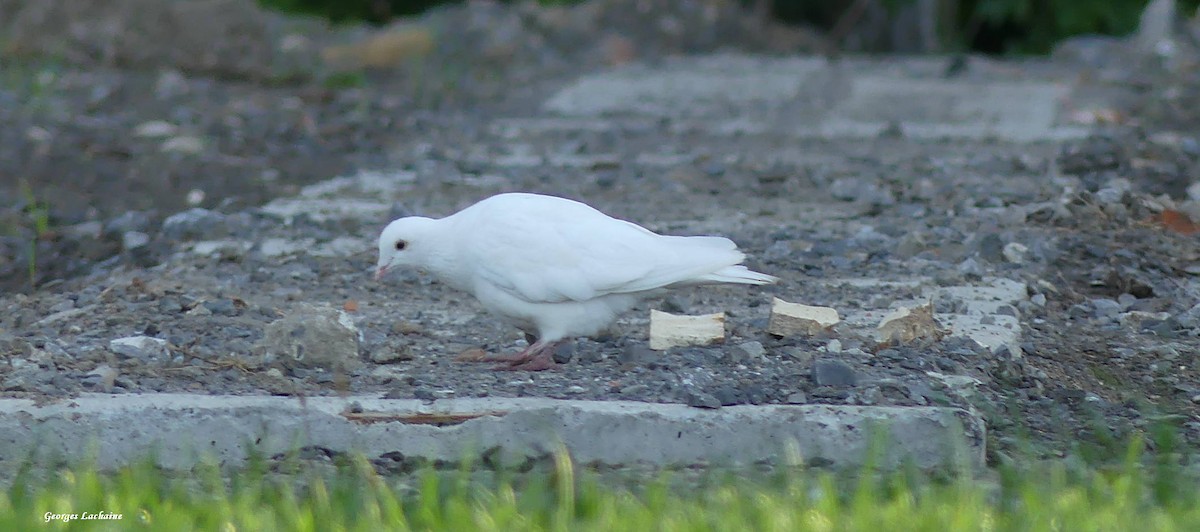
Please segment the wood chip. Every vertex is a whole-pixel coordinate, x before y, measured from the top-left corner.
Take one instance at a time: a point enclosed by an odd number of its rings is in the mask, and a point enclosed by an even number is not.
[[[828,307],[811,306],[788,302],[778,298],[774,298],[768,328],[768,333],[779,337],[802,336],[811,336],[827,330],[841,321],[836,309]]]
[[[725,331],[724,324],[725,316],[723,312],[696,316],[676,315],[652,309],[650,321],[650,348],[654,350],[665,350],[673,347],[710,345],[723,342],[725,338]]]

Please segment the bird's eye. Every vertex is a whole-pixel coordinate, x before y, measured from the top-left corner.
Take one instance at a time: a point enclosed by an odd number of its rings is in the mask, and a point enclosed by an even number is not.
[[[395,249],[398,250],[403,250],[407,247],[407,242],[402,240],[400,240],[395,243]]]

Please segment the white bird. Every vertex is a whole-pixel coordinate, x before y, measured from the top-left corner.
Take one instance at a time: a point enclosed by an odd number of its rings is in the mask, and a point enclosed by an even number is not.
[[[492,196],[445,218],[407,217],[394,220],[381,232],[376,280],[400,265],[426,270],[451,287],[474,295],[483,306],[537,339],[518,354],[485,358],[508,363],[499,369],[545,370],[553,366],[553,347],[566,338],[595,335],[641,300],[677,286],[728,283],[759,285],[774,283],[778,278],[753,271],[741,265],[744,255],[729,238],[710,236],[664,236],[627,221],[615,219],[583,203],[558,197],[524,193],[509,193]]]

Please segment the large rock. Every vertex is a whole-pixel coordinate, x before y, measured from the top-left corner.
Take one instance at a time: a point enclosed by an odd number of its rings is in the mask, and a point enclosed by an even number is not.
[[[261,346],[265,352],[268,362],[277,360],[285,365],[343,370],[361,365],[359,353],[361,334],[347,313],[333,308],[302,305],[289,315],[267,325]]]
[[[169,345],[167,341],[162,339],[141,335],[114,339],[109,342],[109,350],[122,357],[136,359],[149,363],[159,363],[167,361],[170,356]]]

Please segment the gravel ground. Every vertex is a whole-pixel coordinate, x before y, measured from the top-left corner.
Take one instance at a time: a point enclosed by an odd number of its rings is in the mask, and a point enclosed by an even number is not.
[[[304,395],[372,392],[399,398],[518,396],[682,402],[707,409],[731,404],[800,403],[963,406],[983,413],[992,432],[992,458],[1001,458],[1030,436],[1039,454],[1053,455],[1095,447],[1163,420],[1178,425],[1190,446],[1200,444],[1200,266],[1195,228],[1183,222],[1198,202],[1187,199],[1200,162],[1195,131],[1156,96],[1174,86],[1178,101],[1195,96],[1191,71],[1140,72],[1125,79],[1162,80],[1113,124],[1085,141],[1015,146],[985,140],[934,146],[897,137],[854,143],[812,140],[782,142],[767,135],[716,137],[657,124],[632,124],[622,130],[505,132],[494,120],[527,116],[567,78],[600,65],[646,56],[655,41],[634,30],[608,48],[571,55],[550,29],[531,35],[530,20],[557,21],[477,7],[434,13],[429,20],[495,27],[503,20],[521,20],[504,43],[539,50],[484,65],[445,61],[441,74],[413,80],[415,66],[369,73],[342,89],[343,78],[314,67],[307,82],[264,82],[253,67],[217,70],[203,64],[164,68],[174,55],[100,66],[7,56],[4,64],[21,66],[0,92],[0,122],[0,173],[20,177],[0,188],[8,208],[0,214],[0,280],[11,291],[0,300],[0,394],[52,400],[90,391],[112,393],[177,392]],[[564,367],[551,373],[497,372],[463,361],[476,350],[516,351],[525,340],[464,297],[414,271],[374,284],[372,240],[384,220],[406,213],[444,215],[501,190],[532,190],[578,198],[616,216],[673,234],[723,233],[748,251],[752,267],[784,279],[773,288],[717,287],[682,291],[629,313],[607,337],[580,340],[556,354]],[[809,339],[781,339],[764,334],[771,296],[851,310],[922,295],[904,285],[866,290],[818,279],[928,277],[941,287],[974,282],[994,274],[1026,282],[1030,297],[1009,309],[1026,327],[1019,353],[993,352],[961,339],[885,347],[849,330]],[[266,202],[302,192],[301,186],[363,169],[391,169],[393,210],[376,225],[314,215],[288,216]],[[726,311],[730,323],[727,343],[655,354],[646,347],[646,307],[691,314]],[[309,352],[301,362],[280,355],[280,345],[337,343],[337,318],[304,304],[345,309],[363,335],[352,352]],[[703,50],[747,37],[715,32],[711,42],[664,41],[663,50]],[[521,166],[522,149],[559,156],[559,164]],[[344,34],[307,28],[313,42],[338,42]],[[977,379],[978,387],[935,378],[931,373]],[[30,243],[36,241],[33,290],[29,288]],[[939,312],[953,312],[953,299],[937,301]],[[748,40],[743,49],[760,52],[766,45]]]

